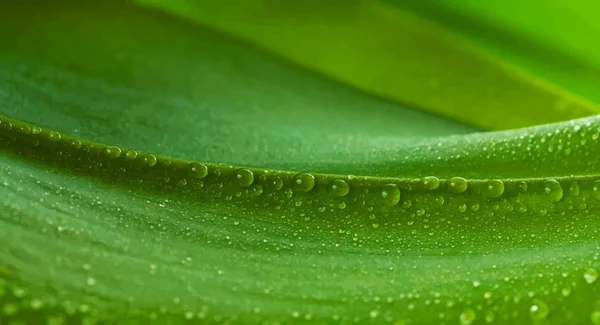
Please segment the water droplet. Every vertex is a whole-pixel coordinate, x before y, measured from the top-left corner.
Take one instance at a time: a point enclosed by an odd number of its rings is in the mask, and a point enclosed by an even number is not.
[[[59,132],[51,131],[48,133],[48,136],[49,140],[54,141],[60,141],[62,137]]]
[[[542,301],[537,299],[532,303],[534,303],[530,308],[530,314],[532,318],[537,319],[542,319],[547,317],[549,313],[549,309],[548,306]]]
[[[74,148],[76,149],[80,149],[82,144],[80,143],[82,142],[76,139],[74,139],[70,141],[70,145]]]
[[[273,180],[272,182],[274,190],[276,191],[280,190],[283,186],[283,181],[280,176],[276,176]]]
[[[254,173],[251,171],[247,169],[238,169],[235,175],[236,178],[239,182],[239,186],[244,187],[250,186],[254,181]]]
[[[331,186],[330,187],[330,194],[333,196],[338,197],[342,197],[348,194],[349,192],[349,188],[348,183],[343,180],[339,179],[337,179],[333,181]]]
[[[372,225],[373,228],[377,229],[379,226],[379,225],[380,224],[374,223]]]
[[[467,180],[461,177],[453,177],[448,180],[448,190],[454,193],[461,193],[466,191],[468,187],[468,183]]]
[[[7,130],[11,130],[13,126],[11,122],[7,121],[5,121],[1,123],[3,127]]]
[[[586,282],[590,284],[595,283],[598,278],[598,271],[593,268],[590,268],[586,270],[583,276]]]
[[[191,170],[193,174],[196,178],[203,178],[207,176],[208,172],[208,168],[206,165],[199,163],[190,163],[189,165]]]
[[[485,187],[484,192],[488,197],[497,197],[503,194],[504,190],[504,184],[502,181],[498,180],[491,180],[486,183]]]
[[[151,167],[155,166],[157,162],[157,159],[154,155],[150,154],[146,154],[143,158],[143,162],[146,166]]]
[[[299,191],[306,192],[312,190],[315,184],[315,179],[313,175],[307,173],[303,173],[298,175],[297,175],[294,180],[294,189]]]
[[[519,190],[519,191],[523,192],[527,191],[528,187],[527,183],[524,181],[520,181],[516,182],[516,185]]]
[[[461,212],[461,213],[466,211],[467,207],[466,204],[461,204],[458,208],[459,212]]]
[[[389,206],[393,206],[397,204],[399,202],[401,195],[400,191],[395,184],[388,184],[384,185],[381,192],[380,193],[381,199],[381,203],[384,205]]]
[[[104,151],[105,155],[109,157],[110,158],[116,158],[120,157],[121,153],[121,149],[119,147],[113,146],[108,146],[110,147],[106,147]]]
[[[294,194],[292,189],[290,188],[286,188],[285,192],[284,190],[285,195],[287,198],[291,198],[293,195]]]
[[[263,193],[263,189],[261,185],[255,185],[253,188],[253,193],[255,196],[259,196]]]
[[[438,188],[440,182],[438,178],[434,176],[427,176],[423,178],[422,177],[422,182],[424,189],[429,190],[434,190]]]
[[[591,315],[591,320],[592,324],[596,325],[600,325],[600,310],[594,310]]]
[[[544,189],[546,197],[552,202],[559,202],[563,195],[563,191],[562,187],[558,181],[554,180],[546,180],[544,183]]]
[[[570,184],[569,191],[570,195],[573,196],[579,196],[580,192],[580,190],[579,186],[577,182],[573,182]]]
[[[599,199],[600,201],[600,180],[596,180],[593,184],[593,190],[592,195],[595,199]]]
[[[138,155],[138,153],[136,151],[132,150],[127,150],[125,153],[125,158],[130,159],[136,159]]]
[[[466,310],[460,314],[459,318],[460,322],[461,325],[469,325],[473,323],[476,318],[476,316],[475,312],[471,309],[468,309]]]

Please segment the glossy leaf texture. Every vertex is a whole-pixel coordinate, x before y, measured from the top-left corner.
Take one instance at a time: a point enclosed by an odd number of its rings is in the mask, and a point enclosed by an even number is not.
[[[485,133],[358,92],[264,54],[235,39],[161,13],[118,2],[47,1],[43,10],[17,2],[0,13],[1,35],[6,49],[0,59],[0,201],[0,319],[2,324],[204,324],[371,323],[394,324],[596,324],[600,323],[598,241],[600,193],[598,170],[600,119],[596,117],[509,131]]]
[[[566,73],[555,66],[570,64],[570,60],[553,49],[532,47],[530,42],[511,37],[497,38],[485,25],[442,10],[428,1],[385,1],[343,0],[327,1],[315,0],[296,2],[281,0],[248,1],[242,0],[135,0],[137,2],[166,10],[200,23],[241,36],[268,50],[309,68],[366,91],[399,101],[448,118],[489,130],[507,129],[561,121],[600,113],[597,96],[592,97],[596,102],[584,99],[573,93],[595,94],[600,82],[597,71],[591,64],[583,64],[583,68],[592,71],[586,75],[575,75]],[[447,20],[462,23],[462,28],[448,28]],[[492,40],[491,44],[474,39],[473,34],[479,32],[480,38]],[[549,52],[552,61],[539,54]],[[540,78],[529,71],[540,72]],[[524,54],[515,57],[514,52]]]

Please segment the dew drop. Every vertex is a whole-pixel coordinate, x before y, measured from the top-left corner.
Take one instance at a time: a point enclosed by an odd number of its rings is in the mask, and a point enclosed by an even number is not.
[[[462,204],[458,207],[458,211],[462,213],[463,212],[465,212],[467,208],[466,204]]]
[[[155,166],[157,162],[157,157],[151,154],[146,154],[143,158],[143,162],[146,166],[151,167]]]
[[[569,191],[570,195],[573,196],[579,196],[580,192],[580,190],[579,186],[577,182],[573,182],[570,184]]]
[[[280,176],[276,176],[273,180],[272,182],[274,190],[276,191],[280,190],[283,186],[283,181]]]
[[[471,309],[468,309],[466,310],[460,314],[459,318],[460,322],[461,325],[469,325],[473,323],[476,318],[476,316],[475,312]]]
[[[558,202],[563,196],[563,191],[562,187],[558,181],[554,180],[546,180],[544,183],[544,191],[547,198],[552,202]]]
[[[489,197],[498,197],[503,194],[504,190],[504,184],[502,181],[498,180],[491,180],[486,183],[485,192],[485,194]]]
[[[453,177],[448,180],[448,190],[454,193],[461,193],[466,191],[468,187],[468,185],[467,180],[461,177]]]
[[[74,139],[70,141],[70,145],[74,148],[76,149],[80,149],[82,144],[80,143],[82,142],[76,139]]]
[[[598,277],[598,271],[593,268],[590,268],[586,270],[583,276],[585,280],[588,284],[592,284],[597,281]]]
[[[330,187],[330,194],[333,196],[337,197],[341,197],[346,196],[349,192],[349,187],[348,183],[343,180],[339,179],[337,179],[333,181],[331,186]]]
[[[591,320],[592,324],[596,325],[600,325],[600,310],[594,310],[591,315]]]
[[[138,155],[138,153],[136,151],[132,150],[127,150],[125,153],[125,158],[130,159],[136,159]]]
[[[600,200],[600,180],[596,180],[593,184],[593,189],[592,196],[596,199]]]
[[[62,137],[59,132],[51,131],[48,133],[48,136],[49,140],[54,141],[60,141]]]
[[[380,193],[381,199],[381,203],[384,205],[389,206],[393,206],[397,204],[399,202],[401,195],[400,191],[395,184],[388,184],[384,185],[381,192]]]
[[[263,189],[261,185],[254,185],[252,189],[254,196],[258,196],[262,195],[263,191]]]
[[[291,198],[292,197],[294,193],[292,189],[291,188],[287,188],[284,192],[284,193],[287,198]]]
[[[422,182],[424,189],[429,190],[434,190],[438,188],[440,183],[439,179],[437,177],[433,176],[427,176],[423,178],[422,178],[421,182]]]
[[[208,174],[208,168],[206,165],[199,163],[190,163],[189,165],[191,170],[193,174],[196,178],[203,178],[207,176]]]
[[[251,171],[247,169],[239,169],[235,174],[236,179],[239,181],[239,186],[244,187],[251,186],[254,181],[254,173]]]
[[[313,188],[315,184],[315,179],[313,175],[307,173],[303,173],[297,175],[294,180],[294,189],[303,192],[307,192],[313,189]]]
[[[528,187],[527,183],[524,181],[520,181],[516,182],[516,185],[519,190],[519,191],[523,192],[527,191]]]
[[[113,146],[108,146],[110,147],[106,147],[104,151],[105,155],[110,158],[116,158],[120,157],[121,153],[121,149],[119,147]]]
[[[549,313],[549,308],[543,301],[535,299],[537,300],[534,300],[534,304],[530,307],[530,316],[535,319],[543,319],[547,317]]]

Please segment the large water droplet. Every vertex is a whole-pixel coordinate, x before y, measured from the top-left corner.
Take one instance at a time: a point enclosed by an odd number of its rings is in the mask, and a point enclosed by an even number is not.
[[[590,284],[591,284],[597,281],[598,277],[598,271],[593,268],[590,268],[586,270],[583,276],[586,282]]]
[[[206,165],[199,163],[190,163],[190,168],[194,176],[198,178],[203,178],[207,176],[208,172],[208,168]]]
[[[448,190],[454,193],[461,193],[466,191],[468,187],[468,183],[467,180],[461,177],[451,177],[447,182],[448,186]]]
[[[401,192],[395,184],[388,184],[384,185],[380,193],[380,200],[382,204],[388,206],[392,206],[397,205],[399,201],[401,196]]]
[[[530,308],[530,314],[532,318],[537,319],[542,319],[547,317],[549,313],[549,308],[543,301],[535,299],[533,304]]]
[[[554,180],[547,180],[545,181],[544,182],[544,189],[546,197],[552,202],[558,202],[563,196],[563,191],[562,187],[558,181]]]
[[[138,154],[136,151],[132,150],[127,150],[125,153],[125,158],[129,159],[133,159],[137,158]]]
[[[337,179],[332,182],[332,184],[329,189],[331,195],[337,197],[341,197],[346,196],[349,192],[349,187],[348,183],[343,180],[339,179]]]
[[[484,191],[485,195],[489,197],[498,197],[502,195],[504,191],[504,184],[502,181],[498,180],[491,180],[486,183]]]
[[[294,189],[298,191],[307,192],[313,189],[313,188],[315,184],[315,179],[313,175],[307,173],[304,173],[297,175],[294,180]]]
[[[427,176],[421,179],[424,189],[429,190],[434,190],[438,188],[440,182],[438,178],[434,176]]]
[[[157,162],[157,157],[151,154],[146,154],[143,158],[143,162],[146,166],[151,167],[155,166]]]
[[[243,168],[236,171],[235,176],[239,183],[239,186],[244,187],[250,186],[254,181],[254,174],[252,171]]]
[[[274,190],[278,191],[279,190],[283,187],[283,181],[280,176],[276,176],[272,181],[272,183]]]
[[[106,147],[104,151],[105,155],[110,158],[116,158],[120,157],[121,153],[121,149],[119,147],[113,146],[108,146],[110,147]]]

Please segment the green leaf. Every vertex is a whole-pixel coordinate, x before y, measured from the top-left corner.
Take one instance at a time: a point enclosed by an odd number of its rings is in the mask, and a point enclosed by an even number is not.
[[[316,323],[461,324],[558,324],[599,322],[598,264],[599,146],[600,119],[595,117],[510,131],[484,133],[353,90],[259,52],[240,41],[168,15],[119,2],[52,1],[34,5],[14,2],[0,13],[3,50],[0,60],[0,275],[0,324],[55,324]]]
[[[557,72],[557,61],[539,60],[539,49],[530,47],[529,42],[514,38],[505,39],[505,43],[517,44],[527,50],[527,57],[508,55],[506,50],[496,49],[501,42],[491,44],[479,41],[471,35],[487,31],[486,26],[457,16],[442,17],[440,24],[448,21],[462,23],[462,29],[443,27],[428,16],[438,18],[440,9],[426,1],[371,1],[351,0],[323,1],[319,0],[297,1],[278,0],[258,1],[223,0],[134,0],[137,2],[166,10],[200,23],[241,36],[272,52],[360,89],[484,129],[494,130],[514,128],[566,120],[600,113],[598,105],[573,94],[581,91],[585,94],[595,93],[600,80],[596,77],[598,70],[587,64],[575,71],[589,71],[588,76],[574,76],[572,66],[569,74],[552,75]],[[540,72],[544,79],[531,74],[529,70]],[[559,89],[553,83],[568,87]],[[558,63],[565,63],[561,57]],[[429,10],[420,10],[424,6]]]

